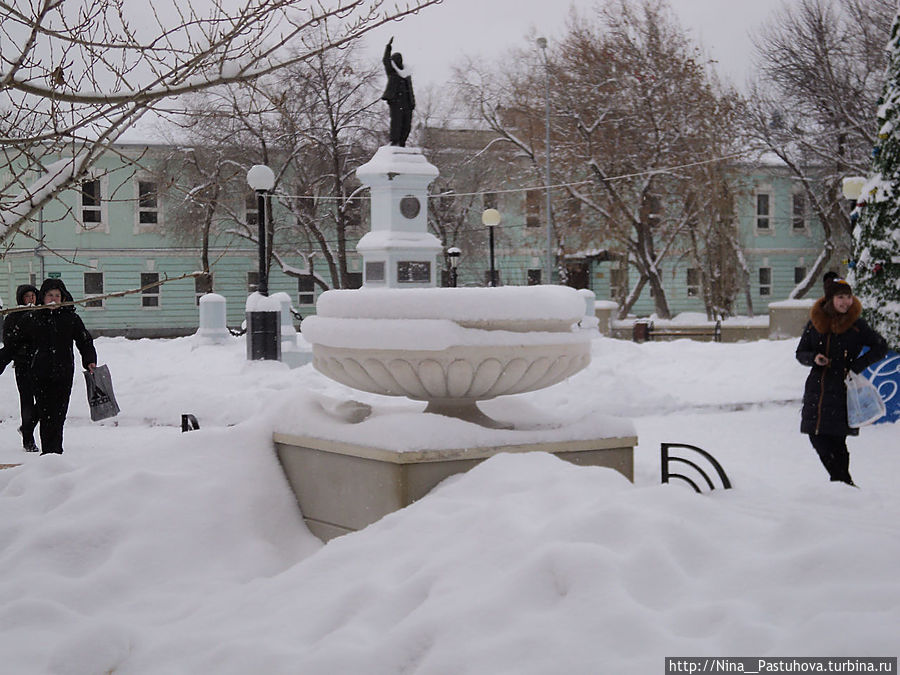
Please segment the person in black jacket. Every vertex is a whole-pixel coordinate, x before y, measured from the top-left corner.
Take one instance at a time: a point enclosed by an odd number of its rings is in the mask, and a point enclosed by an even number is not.
[[[61,454],[63,450],[63,432],[74,376],[74,360],[73,343],[79,350],[84,368],[93,372],[97,359],[92,337],[72,306],[52,307],[63,302],[72,302],[72,297],[60,279],[48,279],[43,282],[38,295],[39,303],[50,308],[36,308],[22,325],[13,343],[13,349],[18,349],[25,345],[31,350],[31,378],[34,391],[43,454]]]
[[[862,307],[848,283],[833,273],[828,273],[824,280],[826,295],[815,302],[796,351],[797,361],[812,368],[806,380],[802,409],[801,432],[807,434],[831,480],[854,485],[849,470],[849,454],[846,443],[847,435],[858,435],[858,430],[848,426],[845,379],[850,370],[859,374],[871,365],[884,358],[888,350],[886,341],[861,318]],[[864,346],[869,348],[865,354],[860,354]]]
[[[30,365],[32,354],[28,346],[17,339],[23,323],[30,318],[31,311],[17,310],[6,315],[2,327],[4,344],[18,344],[16,351],[9,350],[0,355],[0,373],[12,361],[14,368],[20,403],[21,423],[19,430],[22,436],[23,447],[26,452],[36,452],[38,449],[35,443],[34,430],[37,424],[37,418],[34,395],[30,371]],[[36,302],[38,289],[29,283],[18,286],[16,293],[17,305],[21,307],[33,307]]]
[[[408,71],[404,69],[401,53],[392,53],[393,36],[384,48],[383,63],[388,79],[386,88],[381,98],[388,103],[390,112],[390,145],[404,147],[411,129],[412,114],[415,107],[415,101],[412,84],[412,78]]]

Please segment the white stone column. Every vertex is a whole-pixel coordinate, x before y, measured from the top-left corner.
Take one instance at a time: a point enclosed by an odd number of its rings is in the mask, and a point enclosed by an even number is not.
[[[427,231],[427,187],[438,175],[438,169],[429,163],[420,149],[391,146],[381,146],[369,162],[357,169],[357,178],[371,189],[371,229],[358,243],[357,250],[363,257],[364,288],[417,288],[438,286],[438,257],[443,247],[439,239]]]

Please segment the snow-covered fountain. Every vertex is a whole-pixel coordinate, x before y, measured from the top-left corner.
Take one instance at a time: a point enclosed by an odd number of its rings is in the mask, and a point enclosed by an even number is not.
[[[286,422],[275,436],[278,453],[310,529],[323,540],[360,528],[423,496],[443,478],[465,470],[498,452],[548,451],[578,464],[611,466],[632,479],[634,432],[630,422],[592,414],[572,419],[562,411],[543,411],[513,398],[494,410],[481,411],[478,402],[537,390],[559,383],[589,364],[592,333],[577,328],[585,313],[585,299],[571,288],[556,286],[488,288],[436,288],[437,257],[443,248],[439,240],[427,232],[427,186],[438,174],[419,149],[384,146],[356,174],[371,190],[372,229],[357,245],[363,257],[364,281],[362,289],[327,291],[317,301],[317,315],[303,320],[303,335],[313,348],[313,367],[339,383],[366,392],[427,402],[426,408],[370,405],[353,401],[313,399],[296,420]]]

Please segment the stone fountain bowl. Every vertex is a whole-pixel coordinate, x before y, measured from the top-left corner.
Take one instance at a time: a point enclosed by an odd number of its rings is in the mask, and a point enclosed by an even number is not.
[[[492,426],[498,425],[478,411],[476,401],[532,391],[556,384],[584,368],[590,361],[590,333],[572,329],[584,315],[584,300],[571,288],[555,286],[462,289],[365,289],[349,291],[328,291],[319,298],[316,316],[303,320],[303,335],[313,346],[313,366],[327,376],[350,387],[377,394],[406,397],[429,402],[426,411],[445,414]]]

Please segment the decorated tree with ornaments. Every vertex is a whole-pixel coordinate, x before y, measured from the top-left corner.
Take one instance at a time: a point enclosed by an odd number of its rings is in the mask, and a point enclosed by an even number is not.
[[[851,274],[854,292],[861,299],[866,320],[886,338],[893,349],[900,349],[900,11],[893,23],[888,45],[889,55],[884,91],[877,113],[879,127],[878,140],[873,150],[873,168],[861,191],[858,204],[850,216],[857,221],[854,230],[854,257]]]

